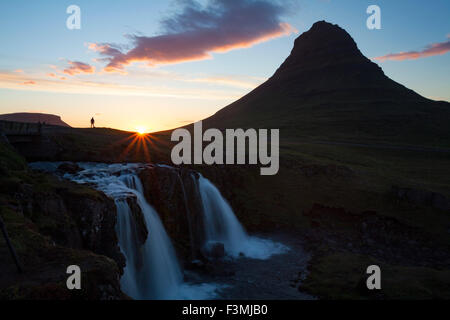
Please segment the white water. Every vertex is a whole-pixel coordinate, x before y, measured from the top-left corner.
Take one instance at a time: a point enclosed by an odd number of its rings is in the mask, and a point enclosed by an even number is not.
[[[85,170],[75,175],[66,174],[64,177],[81,184],[88,184],[92,185],[114,199],[117,207],[118,218],[116,228],[120,248],[126,259],[126,267],[120,281],[122,290],[132,298],[141,300],[154,299],[208,299],[214,297],[218,286],[210,284],[191,285],[183,282],[183,274],[180,267],[172,244],[156,211],[149,205],[144,196],[142,184],[136,173],[140,165],[135,164],[115,164],[111,165],[101,164],[80,164]],[[148,237],[143,246],[137,245],[136,235],[133,227],[132,214],[126,198],[134,195],[137,199],[137,203],[142,211],[148,231]]]
[[[276,254],[282,254],[289,250],[286,246],[269,240],[248,235],[236,217],[231,207],[223,197],[218,189],[207,179],[200,175],[199,182],[199,190],[203,206],[206,243],[205,246],[209,246],[215,243],[223,243],[227,254],[232,257],[239,257],[241,254],[249,258],[258,259],[267,259]]]
[[[101,191],[115,200],[117,211],[117,220],[116,229],[120,248],[126,259],[126,265],[123,275],[120,280],[122,290],[132,298],[141,300],[150,299],[208,299],[213,298],[217,295],[217,291],[225,287],[214,284],[190,284],[183,282],[183,273],[177,260],[173,246],[156,211],[149,205],[144,196],[143,187],[137,173],[142,165],[136,164],[106,164],[78,163],[84,170],[74,175],[64,174],[65,178],[81,184],[88,184]],[[205,247],[218,242],[223,243],[228,256],[238,258],[241,254],[249,258],[260,259],[267,259],[276,254],[286,253],[289,249],[285,246],[272,241],[248,235],[237,219],[230,206],[217,189],[209,180],[200,176],[198,185],[204,211],[204,220],[206,241]],[[138,242],[132,218],[132,213],[127,201],[128,197],[136,197],[138,204],[142,211],[149,234],[145,243],[141,246]],[[60,163],[32,163],[31,167],[35,169],[55,172]]]

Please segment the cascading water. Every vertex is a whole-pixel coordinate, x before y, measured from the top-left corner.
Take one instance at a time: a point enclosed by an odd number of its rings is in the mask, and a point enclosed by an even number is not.
[[[284,245],[256,237],[248,235],[236,217],[231,207],[223,197],[218,189],[207,179],[200,175],[198,185],[203,207],[205,234],[206,241],[204,246],[209,247],[215,243],[223,243],[226,253],[234,258],[243,255],[250,258],[259,259],[266,259],[275,254],[280,254],[285,252],[289,249]]]
[[[218,286],[213,284],[200,284],[192,285],[183,282],[183,275],[172,244],[156,211],[149,205],[144,196],[142,183],[136,173],[139,169],[139,164],[79,164],[84,170],[74,175],[65,174],[64,177],[80,184],[89,184],[93,186],[115,200],[118,215],[116,227],[120,248],[126,259],[126,266],[120,282],[122,290],[132,298],[141,300],[152,299],[206,299],[214,297]],[[143,245],[137,243],[136,232],[133,228],[132,213],[127,201],[130,196],[136,197],[137,203],[143,214],[148,231],[148,237]],[[37,164],[33,167],[43,169],[41,164]]]
[[[129,251],[133,235],[129,234],[130,229],[129,220],[124,226],[121,221],[130,219],[131,211],[126,201],[122,200],[116,200],[120,222],[117,225],[120,246],[128,261],[128,256],[132,262],[125,269],[121,282],[125,292],[134,298],[145,299],[173,299],[177,298],[178,290],[182,283],[182,273],[180,268],[173,248],[169,238],[155,210],[148,204],[143,195],[143,190],[142,185],[139,179],[136,175],[126,175],[121,177],[125,185],[137,198],[137,202],[142,211],[146,225],[149,230],[148,238],[144,244],[140,252]],[[141,254],[142,265],[138,265],[133,261]]]
[[[120,281],[122,290],[131,297],[135,299],[207,299],[214,298],[220,289],[227,287],[226,285],[208,284],[188,284],[183,281],[183,273],[177,260],[175,252],[169,237],[166,232],[157,212],[146,201],[142,184],[137,174],[143,165],[137,164],[104,164],[78,163],[83,170],[75,174],[64,174],[65,178],[81,184],[87,184],[103,192],[114,200],[117,208],[117,219],[116,230],[119,242],[119,246],[126,259],[126,266]],[[205,244],[205,248],[216,243],[222,243],[228,256],[235,258],[243,255],[249,258],[260,259],[267,259],[273,255],[283,253],[290,249],[283,245],[272,241],[248,235],[237,219],[230,206],[218,190],[209,180],[200,175],[198,179],[193,176],[203,209]],[[148,236],[144,243],[138,238],[135,219],[128,201],[133,197],[141,210],[148,232]],[[56,173],[60,163],[33,163],[32,168]],[[186,207],[188,200],[184,191]],[[180,179],[183,188],[183,183]]]

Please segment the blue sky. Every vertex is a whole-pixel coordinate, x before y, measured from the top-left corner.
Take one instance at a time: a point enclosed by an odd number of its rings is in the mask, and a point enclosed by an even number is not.
[[[72,126],[87,126],[91,116],[96,116],[98,125],[133,130],[139,126],[151,131],[171,128],[207,117],[248,92],[269,77],[290,53],[294,39],[319,19],[338,24],[349,32],[365,55],[372,58],[403,52],[419,51],[433,44],[446,44],[450,35],[450,0],[425,1],[299,0],[273,0],[270,7],[260,4],[261,0],[246,0],[235,4],[240,11],[230,11],[234,17],[224,16],[216,25],[231,32],[230,36],[221,34],[221,30],[215,30],[204,42],[198,26],[191,27],[190,23],[199,23],[192,11],[182,11],[193,0],[175,1],[132,1],[74,0],[68,1],[40,0],[0,1],[0,113],[27,111],[59,114]],[[413,59],[377,61],[388,76],[427,97],[450,101],[450,53]],[[366,9],[371,3],[381,7],[382,30],[368,30],[366,26]],[[73,3],[81,8],[81,30],[67,30],[66,25],[66,8]],[[170,44],[183,39],[183,35],[195,33],[192,39],[196,43],[183,50]],[[100,50],[92,50],[89,44],[105,45],[120,48],[121,53],[111,56]],[[247,15],[241,3],[255,3],[255,15]],[[162,50],[162,59],[153,59],[144,53],[150,48],[153,54]],[[201,0],[196,8],[201,12],[211,1]],[[172,18],[176,22],[170,31],[164,22]],[[224,45],[224,40],[232,46],[224,52],[219,52]],[[107,64],[113,65],[113,72],[105,72]],[[178,61],[180,55],[188,55],[187,61]],[[194,58],[206,52],[209,57]],[[129,35],[137,35],[135,44]],[[167,63],[166,55],[175,55]],[[290,27],[279,28],[278,22]],[[172,41],[171,33],[179,33]],[[197,42],[203,47],[197,52]],[[224,23],[235,24],[231,29]],[[209,18],[216,19],[211,13]]]

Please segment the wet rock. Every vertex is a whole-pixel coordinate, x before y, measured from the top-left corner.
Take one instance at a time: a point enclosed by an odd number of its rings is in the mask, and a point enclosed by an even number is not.
[[[102,193],[67,182],[63,188],[59,186],[50,190],[43,190],[38,186],[26,184],[21,185],[14,195],[17,200],[17,204],[14,210],[31,220],[37,227],[40,233],[51,238],[52,242],[57,245],[75,249],[89,250],[97,254],[104,255],[114,260],[121,271],[125,265],[125,260],[119,248],[115,229],[117,214],[114,201]]]
[[[75,174],[83,170],[83,169],[76,164],[77,163],[73,163],[69,162],[71,163],[64,163],[57,167],[59,168],[57,168],[60,172],[64,173]]]
[[[68,210],[68,213],[75,223],[80,231],[82,240],[82,248],[90,250],[95,253],[104,255],[116,261],[121,271],[125,265],[125,259],[118,246],[118,241],[115,229],[117,218],[117,211],[113,200],[102,193],[95,192],[90,198],[83,194],[79,195],[71,192],[64,192],[62,196]]]
[[[132,229],[134,230],[133,234],[136,236],[136,240],[140,247],[143,245],[147,239],[148,235],[148,231],[144,216],[142,211],[140,207],[137,202],[137,197],[131,194],[126,200],[130,209],[132,213],[132,222],[133,224]]]
[[[140,172],[139,176],[142,182],[144,189],[144,194],[147,200],[156,210],[159,214],[161,219],[179,254],[186,260],[194,260],[201,256],[201,249],[203,245],[204,234],[203,223],[203,207],[199,196],[197,180],[198,176],[194,171],[184,168],[176,168],[157,166],[148,166]]]
[[[225,248],[223,243],[217,242],[215,243],[213,243],[208,246],[207,251],[208,256],[209,256],[214,259],[220,259],[224,257],[225,255]]]

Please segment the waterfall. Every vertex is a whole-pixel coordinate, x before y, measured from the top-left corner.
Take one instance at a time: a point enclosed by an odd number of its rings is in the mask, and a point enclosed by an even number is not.
[[[126,266],[121,282],[124,292],[134,298],[145,299],[173,299],[177,298],[177,291],[182,283],[182,273],[175,254],[172,244],[156,211],[148,204],[143,195],[143,188],[139,178],[135,175],[126,175],[122,177],[124,183],[137,198],[137,202],[142,211],[146,225],[149,230],[148,237],[142,248],[142,252],[135,252],[129,248],[131,242],[129,232],[130,228],[129,223],[125,224],[117,223],[120,248],[127,258],[131,256],[130,263]],[[125,200],[115,200],[121,204],[117,207],[120,220],[129,220],[131,212]],[[137,265],[134,261],[138,255],[142,255],[142,266]],[[126,218],[121,217],[126,214]]]
[[[232,257],[238,257],[242,255],[250,258],[259,259],[267,259],[275,254],[280,254],[285,252],[289,249],[281,244],[268,240],[248,235],[236,217],[231,207],[221,194],[219,190],[207,179],[200,175],[198,186],[203,208],[204,219],[205,245],[206,249],[216,243],[222,243],[227,254]]]
[[[184,275],[176,256],[174,248],[157,212],[145,199],[143,186],[137,173],[144,167],[140,164],[113,164],[77,163],[83,170],[74,174],[65,173],[63,177],[77,183],[87,185],[103,192],[115,201],[117,212],[116,230],[120,249],[126,259],[126,265],[120,281],[122,291],[132,298],[141,300],[152,299],[195,299],[200,300],[214,298],[219,290],[227,286],[208,283],[186,283],[183,279]],[[226,254],[234,259],[243,256],[256,259],[267,259],[273,255],[283,253],[290,249],[283,245],[266,239],[248,235],[236,217],[231,207],[223,197],[217,188],[207,179],[200,175],[198,179],[192,175],[195,188],[198,192],[199,206],[202,207],[204,235],[204,246],[206,250],[212,245],[219,243],[223,244]],[[148,233],[147,239],[142,243],[143,239],[139,239],[139,234],[135,215],[129,203],[131,198],[141,210]],[[46,171],[55,172],[60,163],[33,163],[32,168]],[[186,193],[181,177],[177,175],[181,185],[189,223],[193,223]],[[194,225],[190,225],[189,229],[192,247]]]
[[[114,199],[117,209],[117,219],[116,230],[119,242],[119,246],[126,259],[126,264],[123,275],[120,280],[122,291],[132,298],[141,300],[158,299],[206,299],[214,297],[219,286],[212,284],[188,284],[183,282],[183,273],[177,259],[173,246],[157,213],[145,198],[142,184],[137,174],[140,165],[134,164],[79,164],[84,170],[74,175],[66,174],[64,177],[81,184],[89,184]],[[144,244],[140,244],[136,238],[136,231],[133,227],[133,215],[126,199],[133,196],[137,198],[137,204],[142,212],[148,232],[148,236]]]

